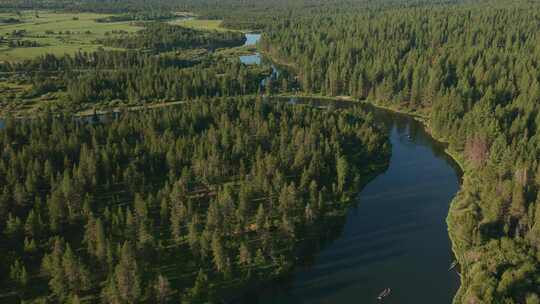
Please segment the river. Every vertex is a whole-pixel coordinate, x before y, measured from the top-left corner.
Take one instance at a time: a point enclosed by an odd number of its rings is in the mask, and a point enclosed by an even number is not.
[[[409,116],[375,108],[365,105],[373,113],[376,120],[385,124],[389,131],[392,145],[392,154],[388,169],[373,180],[359,193],[355,203],[349,210],[341,230],[332,242],[321,247],[319,251],[306,259],[293,275],[270,287],[266,292],[247,296],[244,302],[257,303],[376,303],[378,294],[386,288],[391,288],[391,294],[382,302],[387,303],[427,303],[450,304],[459,286],[459,277],[456,272],[448,270],[453,258],[445,220],[448,212],[450,202],[459,188],[461,172],[457,164],[444,153],[444,145],[434,140],[425,130],[422,124]],[[311,100],[305,103],[328,103],[324,101]]]
[[[392,154],[388,169],[373,180],[361,191],[331,243],[322,244],[315,254],[306,257],[302,264],[293,275],[269,287],[265,292],[247,295],[243,302],[258,303],[376,303],[378,294],[386,288],[392,289],[390,294],[383,303],[430,303],[450,304],[459,286],[459,275],[454,271],[448,271],[453,259],[446,221],[450,202],[459,189],[461,174],[459,167],[444,151],[444,145],[433,139],[425,130],[422,124],[410,116],[363,105],[381,122],[388,128],[392,145]],[[303,102],[318,106],[323,105],[346,106],[352,103],[310,99]],[[259,53],[248,56],[243,56],[239,59],[246,64],[261,64],[262,59]],[[254,45],[258,42],[259,35],[256,40],[250,39]]]
[[[246,41],[244,45],[245,46],[254,46],[259,42],[261,38],[261,34],[259,33],[245,33]]]

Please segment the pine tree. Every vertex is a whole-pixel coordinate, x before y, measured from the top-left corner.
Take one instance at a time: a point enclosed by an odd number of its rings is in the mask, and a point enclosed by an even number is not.
[[[347,160],[344,156],[341,155],[337,157],[336,171],[337,173],[337,182],[338,190],[339,192],[343,192],[346,184],[347,183],[349,167]]]
[[[141,295],[141,281],[137,264],[131,245],[127,242],[125,242],[121,249],[120,259],[115,269],[115,282],[119,298],[128,303],[136,303]]]
[[[157,278],[154,288],[156,297],[155,299],[157,303],[166,303],[170,300],[169,299],[173,292],[170,286],[168,279],[164,276],[160,274]]]
[[[61,300],[65,299],[67,297],[69,288],[67,278],[65,274],[63,264],[62,266],[62,261],[65,248],[64,241],[59,238],[55,238],[53,247],[52,252],[44,256],[42,263],[42,267],[47,275],[50,277],[49,286],[54,295]]]
[[[19,260],[17,260],[11,265],[10,272],[10,279],[19,285],[23,287],[27,285],[29,279],[25,265]]]
[[[101,218],[96,219],[92,216],[90,216],[85,230],[84,241],[86,244],[88,253],[96,257],[99,261],[103,262],[105,258],[106,254],[106,246],[107,242],[104,229]]]
[[[81,291],[87,290],[91,287],[90,278],[90,273],[86,268],[74,254],[71,248],[68,243],[62,259],[62,263],[64,274],[68,284],[70,291],[76,294],[80,294]]]
[[[22,236],[23,229],[23,225],[19,217],[15,216],[14,216],[10,213],[6,222],[5,227],[4,234],[10,238],[15,239],[16,239]]]
[[[25,224],[24,228],[26,235],[33,237],[37,237],[39,230],[40,232],[41,225],[40,221],[36,212],[32,209],[29,213],[27,218]]]
[[[36,253],[37,249],[36,243],[34,239],[30,239],[27,237],[25,237],[24,244],[24,252],[27,253],[31,254]]]
[[[239,249],[238,262],[241,265],[249,265],[251,262],[251,253],[248,247],[245,242],[242,242]]]
[[[188,301],[194,303],[202,303],[206,302],[210,298],[211,290],[211,286],[209,287],[208,277],[202,269],[200,269],[195,280],[194,286],[189,290],[189,297]]]
[[[266,215],[264,207],[265,206],[261,203],[258,208],[255,218],[256,228],[258,230],[262,230],[266,221]]]
[[[221,237],[218,232],[214,232],[212,239],[211,245],[213,257],[213,261],[217,271],[218,271],[224,274],[228,274],[230,270],[230,267],[227,255],[225,249],[223,245],[223,241]]]
[[[200,255],[200,245],[198,227],[198,220],[196,216],[195,215],[189,224],[188,231],[188,242],[192,253],[195,257],[199,257]]]
[[[48,211],[49,209],[48,215],[49,214],[51,230],[56,231],[60,229],[62,223],[67,219],[68,211],[63,197],[61,191],[54,191],[51,196],[47,201]]]
[[[182,226],[183,224],[182,219],[182,215],[183,211],[181,210],[185,207],[181,204],[176,204],[171,207],[173,208],[172,209],[170,215],[170,226],[171,236],[175,243],[178,245],[182,240],[183,235],[182,230]]]

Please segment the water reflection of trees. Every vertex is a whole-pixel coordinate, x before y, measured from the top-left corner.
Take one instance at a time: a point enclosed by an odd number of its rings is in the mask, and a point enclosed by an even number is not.
[[[434,139],[426,130],[423,124],[412,117],[411,115],[399,113],[379,108],[367,103],[359,103],[343,100],[338,100],[327,98],[319,98],[299,97],[294,99],[294,104],[309,105],[317,107],[325,108],[330,110],[357,107],[374,114],[375,120],[383,125],[389,133],[393,130],[396,130],[397,134],[403,137],[407,136],[407,140],[416,145],[422,146],[431,149],[436,158],[444,160],[454,171],[457,177],[461,180],[463,172],[459,166],[446,152],[447,145]],[[276,98],[273,100],[282,102],[289,101],[289,98]]]
[[[298,258],[297,270],[308,269],[316,264],[317,254],[329,246],[340,237],[343,233],[347,217],[346,213],[337,215],[325,217],[321,223],[313,228],[309,231],[303,231],[300,235],[307,236],[299,243],[296,255]],[[235,303],[265,303],[265,299],[269,298],[274,299],[292,289],[294,281],[295,274],[293,273],[274,281],[273,284],[269,284],[265,285],[263,291],[258,288],[253,288],[243,296],[235,300]]]
[[[330,99],[322,99],[304,98],[298,97],[290,104],[313,106],[331,110],[355,107],[359,107],[366,111],[373,113],[375,121],[379,122],[389,133],[394,132],[402,144],[420,146],[430,149],[436,158],[444,160],[454,171],[460,180],[462,173],[456,162],[445,152],[446,145],[433,139],[426,130],[423,124],[409,115],[397,113],[391,111],[378,108],[368,104],[360,104],[347,101],[338,101]],[[307,234],[311,237],[304,239],[297,252],[297,256],[302,257],[297,270],[309,269],[316,265],[318,255],[323,249],[327,248],[334,242],[343,235],[348,214],[355,211],[357,205],[361,203],[358,199],[349,209],[348,213],[343,215],[326,218],[324,224],[318,226]],[[265,286],[265,291],[257,290],[246,295],[239,303],[266,303],[270,298],[272,303],[279,302],[280,295],[287,295],[286,299],[291,300],[289,291],[293,289],[295,275],[294,273],[286,277],[282,278],[269,286]],[[271,101],[290,102],[290,98],[275,98]],[[410,227],[407,229],[418,229],[418,227]],[[399,252],[392,252],[389,254],[399,254]],[[377,257],[383,259],[386,257]]]

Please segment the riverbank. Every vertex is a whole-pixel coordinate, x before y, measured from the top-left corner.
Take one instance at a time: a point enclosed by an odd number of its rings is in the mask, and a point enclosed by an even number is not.
[[[395,107],[383,105],[379,103],[365,100],[364,102],[370,104],[379,108],[391,111],[402,114],[410,115],[415,119],[423,124],[427,132],[436,140],[447,145],[445,150],[446,154],[452,158],[460,168],[463,174],[465,174],[467,169],[463,155],[458,151],[456,151],[450,148],[448,139],[441,137],[437,136],[433,131],[429,115],[427,113],[423,113],[416,111],[412,111],[408,109],[400,107]]]
[[[463,175],[461,185],[462,186],[450,203],[446,220],[448,228],[448,236],[452,245],[452,252],[458,264],[456,269],[460,269],[460,271],[456,271],[460,278],[461,283],[457,292],[454,297],[453,303],[461,303],[456,301],[456,299],[460,299],[464,290],[462,287],[466,285],[464,283],[465,277],[462,273],[466,271],[463,266],[463,253],[457,249],[457,241],[456,237],[452,232],[450,219],[456,216],[457,211],[456,207],[461,193],[463,190],[463,179],[467,177],[470,172],[467,168],[465,160],[462,152],[456,151],[450,148],[448,139],[434,135],[429,116],[419,114],[416,112],[401,108],[385,106],[375,102],[364,101],[367,103],[376,107],[398,113],[412,116],[423,125],[426,131],[435,140],[446,144],[445,152],[459,167]]]
[[[384,105],[383,104],[367,100],[360,100],[350,96],[326,96],[313,94],[301,95],[295,95],[281,94],[277,97],[284,98],[293,98],[316,99],[321,99],[337,101],[369,104],[377,108],[386,110],[401,114],[408,115],[412,117],[423,124],[426,130],[435,140],[448,145],[448,140],[444,138],[436,136],[433,132],[430,122],[430,118],[427,114],[399,107],[395,107]],[[460,151],[456,151],[447,147],[445,151],[459,166],[463,173],[467,170],[464,158]]]
[[[433,139],[446,145],[445,152],[459,167],[464,178],[467,178],[470,172],[467,166],[462,152],[451,149],[448,145],[448,140],[444,138],[436,136],[432,129],[429,116],[426,114],[399,107],[394,107],[367,100],[360,100],[356,99],[351,96],[339,96],[335,97],[316,95],[280,95],[280,97],[285,98],[323,99],[344,102],[352,102],[368,104],[377,108],[400,114],[408,115],[412,117],[423,125],[426,131]],[[448,235],[452,245],[452,251],[454,256],[458,262],[459,267],[464,273],[466,270],[463,266],[463,253],[457,249],[457,241],[451,229],[450,218],[456,216],[457,209],[455,208],[459,198],[459,194],[464,190],[461,188],[450,203],[447,217]],[[461,284],[459,289],[455,295],[455,299],[460,298],[463,291],[462,286],[465,286]],[[462,284],[465,278],[462,273],[458,272]]]
[[[370,303],[386,287],[392,288],[392,296],[387,303],[451,303],[459,285],[459,279],[456,273],[447,271],[453,259],[445,218],[448,213],[448,204],[459,189],[459,168],[444,152],[444,145],[432,138],[420,122],[410,116],[369,106],[356,108],[372,113],[372,118],[390,131],[392,154],[389,168],[364,188],[356,199],[356,204],[349,210],[344,227],[338,239],[325,247],[308,266],[295,275],[294,280],[283,286],[283,291],[260,303],[264,304],[279,303],[287,304],[300,303],[349,303],[353,302]],[[314,106],[326,111],[350,108],[361,103],[350,98],[336,97],[324,98],[315,97],[312,101],[297,96],[292,101],[283,96],[279,101],[307,107]],[[418,292],[424,292],[424,299],[418,299]]]

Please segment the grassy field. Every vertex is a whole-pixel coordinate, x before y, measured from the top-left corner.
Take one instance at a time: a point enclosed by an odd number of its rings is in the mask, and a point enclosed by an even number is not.
[[[174,20],[169,22],[169,24],[178,25],[195,29],[206,30],[231,31],[228,29],[224,29],[226,28],[221,27],[222,21],[220,20],[215,20],[195,19],[191,19],[187,18],[189,19],[180,19]]]
[[[101,47],[111,49],[101,45],[96,41],[109,35],[116,35],[120,32],[134,32],[143,28],[135,26],[132,21],[107,23],[96,22],[97,19],[107,17],[112,15],[88,13],[72,13],[45,11],[24,11],[20,14],[10,13],[0,13],[0,20],[19,19],[20,23],[0,23],[0,62],[5,61],[14,62],[34,58],[41,55],[50,54],[60,55],[67,54],[73,54],[79,51],[91,52]],[[24,116],[44,111],[63,112],[61,111],[81,112],[130,106],[134,105],[123,103],[107,102],[96,104],[72,105],[65,91],[61,91],[40,95],[33,92],[33,86],[28,80],[11,73],[0,73],[0,117],[9,115]],[[200,20],[189,13],[176,13],[178,19],[169,21],[170,24],[202,30],[210,30],[227,31],[221,27],[222,21],[218,20]],[[252,45],[232,48],[222,48],[214,51],[212,56],[233,58],[237,61],[238,56],[251,54],[255,51]],[[190,49],[179,52],[175,51],[164,54],[189,61],[195,61],[208,55],[208,50],[202,49]],[[29,41],[38,43],[38,47],[12,47],[10,44],[16,41]],[[24,31],[22,35],[13,34]],[[158,99],[157,103],[163,102]]]
[[[79,51],[94,51],[102,46],[95,41],[117,31],[134,32],[142,28],[136,26],[130,21],[123,22],[103,23],[96,22],[96,20],[111,15],[90,13],[72,13],[41,11],[24,11],[19,15],[12,13],[0,13],[0,19],[16,18],[22,22],[14,24],[0,24],[0,39],[0,53],[0,61],[19,61],[46,54],[62,55],[75,53]],[[186,13],[178,13],[179,18],[168,23],[201,30],[229,31],[223,27],[221,20],[211,20],[199,19]],[[9,41],[30,41],[38,43],[38,47],[10,47]],[[16,37],[12,34],[16,31],[25,31],[22,37]]]
[[[0,14],[0,19],[5,18],[18,18],[22,23],[14,24],[0,24],[0,35],[9,41],[14,39],[12,33],[15,31],[26,31],[23,37],[17,39],[37,42],[39,47],[25,47],[11,48],[5,40],[0,45],[0,61],[18,61],[49,53],[60,55],[66,53],[71,54],[80,50],[85,51],[93,51],[101,46],[94,41],[114,31],[120,31],[133,32],[141,29],[130,22],[98,23],[96,19],[108,16],[103,14],[83,13],[58,13],[41,11],[37,13],[33,11],[23,11],[20,16],[13,14]]]
[[[4,78],[0,78],[0,117],[4,117],[9,115],[20,116],[24,116],[31,115],[44,110],[54,110],[61,109],[63,100],[66,93],[64,92],[60,92],[50,93],[39,96],[29,96],[29,94],[32,90],[32,85],[27,83],[23,84],[9,80]]]

